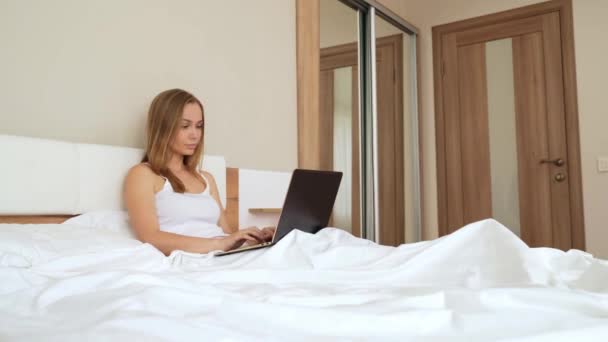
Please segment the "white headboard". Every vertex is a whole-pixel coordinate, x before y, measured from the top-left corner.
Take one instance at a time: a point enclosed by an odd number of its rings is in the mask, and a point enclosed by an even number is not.
[[[285,172],[268,171],[245,169],[240,168],[239,171],[239,221],[242,227],[253,226],[263,227],[268,226],[276,226],[278,223],[279,214],[257,213],[248,212],[250,208],[282,208],[287,191],[291,178],[291,173]]]
[[[132,166],[140,162],[144,150],[134,148],[89,144],[81,144],[36,138],[7,135],[0,135],[0,158],[1,162],[0,173],[0,215],[11,215],[78,214],[95,210],[109,210],[124,209],[122,198],[123,182],[127,172]],[[201,167],[213,175],[218,186],[222,203],[226,204],[226,163],[223,157],[205,155]]]

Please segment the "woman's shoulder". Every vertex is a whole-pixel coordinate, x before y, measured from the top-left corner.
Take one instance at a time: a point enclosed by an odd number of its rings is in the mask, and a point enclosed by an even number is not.
[[[149,164],[145,163],[140,163],[131,167],[128,172],[128,176],[131,175],[143,177],[147,177],[158,176],[152,169]]]
[[[215,183],[215,180],[212,174],[209,172],[205,170],[200,170],[199,173],[206,179],[210,182]]]
[[[206,178],[208,178],[212,180],[215,180],[215,178],[213,178],[213,176],[209,171],[205,170],[199,170],[198,172]]]

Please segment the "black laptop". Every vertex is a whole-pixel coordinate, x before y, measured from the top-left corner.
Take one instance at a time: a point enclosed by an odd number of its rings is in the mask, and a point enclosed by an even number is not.
[[[246,246],[228,251],[215,254],[217,256],[227,255],[250,250],[269,247],[275,244],[294,229],[298,229],[302,231],[314,234],[323,228],[327,226],[334,204],[342,177],[342,172],[296,169],[293,172],[275,233],[271,242],[267,242],[255,245]]]

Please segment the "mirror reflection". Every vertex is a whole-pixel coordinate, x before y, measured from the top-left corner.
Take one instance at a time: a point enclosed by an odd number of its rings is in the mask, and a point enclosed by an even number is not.
[[[360,229],[359,151],[358,74],[358,12],[336,0],[320,0],[320,110],[323,130],[321,134],[322,146],[327,146],[322,157],[323,168],[343,172],[343,177],[339,192],[335,202],[331,225],[348,231],[357,236],[361,236]]]
[[[378,241],[383,244],[398,245],[407,242],[415,242],[420,240],[419,225],[419,203],[417,195],[418,175],[417,113],[415,99],[415,71],[412,67],[414,61],[412,57],[415,52],[415,39],[378,15],[375,20],[376,64],[376,83],[378,126],[378,152],[379,214]]]

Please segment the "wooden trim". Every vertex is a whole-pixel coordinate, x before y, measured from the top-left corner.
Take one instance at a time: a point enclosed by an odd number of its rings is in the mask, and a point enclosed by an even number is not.
[[[227,217],[228,222],[231,228],[239,229],[239,169],[227,167],[226,170],[226,204],[225,213]]]
[[[572,0],[562,0],[560,10],[560,23],[562,39],[562,54],[565,108],[566,117],[569,179],[571,203],[571,210],[572,247],[581,250],[586,250],[586,244],[584,214],[584,206],[582,188],[582,179],[579,124],[577,92],[575,51],[574,46],[573,19]]]
[[[457,44],[458,46],[475,44],[488,41],[522,35],[527,33],[543,31],[542,22],[535,17],[528,17],[512,22],[504,22],[486,26],[482,28],[458,32],[457,37]]]
[[[298,164],[300,168],[321,169],[321,138],[319,102],[320,38],[320,0],[296,0],[296,43],[297,77],[298,145]]]
[[[442,45],[441,43],[443,32],[439,27],[432,28],[433,64],[434,92],[435,114],[435,133],[436,155],[437,195],[438,219],[438,232],[440,236],[447,234],[447,200],[446,196],[447,170],[445,160],[445,128],[443,102],[443,77],[444,67],[442,61]]]
[[[333,170],[333,163],[334,157],[333,153],[334,139],[333,135],[334,127],[334,120],[333,116],[324,116],[323,113],[334,113],[334,71],[331,69],[321,71],[320,76],[320,91],[323,89],[327,90],[327,93],[323,94],[323,97],[320,96],[320,132],[321,146],[326,146],[320,152],[321,169],[326,170]]]
[[[4,216],[0,216],[0,224],[58,224],[62,223],[68,219],[69,219],[78,215],[8,215]]]
[[[249,213],[254,214],[280,214],[282,210],[282,208],[249,208],[248,211]]]
[[[422,129],[423,115],[422,79],[421,71],[421,59],[420,48],[421,48],[419,36],[416,36],[416,72],[417,78],[416,82],[417,100],[418,132],[418,145],[419,149],[418,153],[419,173],[418,185],[419,189],[419,233],[418,240],[428,240],[432,238],[432,236],[429,231],[429,227],[427,227],[425,218],[426,212],[424,189],[425,189],[424,182],[425,179],[424,174],[425,166],[423,154],[424,149]]]
[[[352,149],[352,154],[351,158],[352,162],[351,169],[352,176],[351,187],[352,190],[351,195],[351,214],[353,219],[351,223],[351,231],[354,236],[361,237],[361,209],[360,170],[360,143],[359,120],[360,116],[359,109],[359,89],[358,66],[351,66],[352,87],[351,92],[351,106],[353,115],[351,119]]]
[[[356,42],[352,42],[321,48],[320,49],[320,55],[321,59],[338,55],[348,54],[353,52],[357,53],[358,46]],[[358,63],[358,59],[356,57],[353,62],[348,62],[356,64]]]
[[[536,16],[553,12],[559,12],[562,41],[563,75],[568,157],[569,180],[571,203],[571,211],[572,247],[581,250],[585,250],[585,238],[580,145],[578,114],[573,25],[572,0],[555,0],[537,4],[461,21],[433,27],[433,62],[435,101],[435,118],[437,173],[438,199],[438,212],[439,234],[444,235],[448,233],[447,221],[446,174],[446,146],[445,135],[446,119],[444,115],[442,83],[445,67],[442,62],[442,37],[450,33],[470,29]]]
[[[557,11],[561,12],[566,4],[571,2],[571,0],[554,0],[528,6],[512,9],[474,18],[436,26],[432,28],[435,37],[435,32],[439,36],[452,32],[456,32],[490,25],[499,24],[505,22],[531,17]]]
[[[350,66],[357,66],[358,64],[357,51],[358,47],[356,43],[349,43],[320,49],[320,67],[321,71],[343,67]]]
[[[395,108],[394,127],[395,145],[393,151],[394,155],[395,175],[396,173],[395,182],[395,223],[396,237],[395,246],[406,243],[406,236],[405,229],[412,227],[406,227],[405,210],[406,201],[405,200],[405,155],[404,137],[410,132],[404,132],[404,118],[405,114],[404,107],[404,99],[403,58],[403,34],[399,34],[386,37],[393,47],[393,68],[394,72],[393,76],[394,90],[394,104]]]

